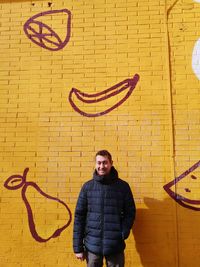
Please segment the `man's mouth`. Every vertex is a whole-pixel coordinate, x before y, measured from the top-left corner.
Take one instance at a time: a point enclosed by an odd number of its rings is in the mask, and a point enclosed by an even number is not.
[[[106,172],[106,170],[99,170],[98,172],[101,174],[105,174]]]

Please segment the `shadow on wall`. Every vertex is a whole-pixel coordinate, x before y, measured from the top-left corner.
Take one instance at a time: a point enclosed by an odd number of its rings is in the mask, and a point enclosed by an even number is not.
[[[199,244],[200,236],[200,212],[190,210],[177,205],[172,199],[166,199],[161,201],[150,198],[145,198],[144,202],[147,208],[137,208],[137,214],[136,221],[133,228],[133,233],[135,240],[136,248],[141,260],[142,266],[147,267],[167,267],[171,266],[176,267],[191,267],[189,266],[199,267],[200,261],[200,248]]]

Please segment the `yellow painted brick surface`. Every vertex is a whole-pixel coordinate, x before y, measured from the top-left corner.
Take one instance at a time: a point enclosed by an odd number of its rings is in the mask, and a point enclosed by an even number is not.
[[[19,267],[34,266],[43,267],[84,266],[73,256],[72,243],[73,221],[58,237],[42,243],[36,241],[31,234],[28,223],[27,209],[21,195],[23,186],[15,190],[9,190],[4,185],[7,178],[13,175],[22,175],[25,168],[29,168],[25,181],[36,183],[40,192],[28,185],[26,195],[32,207],[36,229],[42,238],[48,238],[57,229],[65,224],[69,215],[63,205],[54,198],[59,199],[69,206],[73,218],[76,201],[82,184],[91,178],[94,167],[94,155],[97,150],[108,149],[113,156],[114,163],[121,177],[129,183],[135,198],[137,209],[137,218],[127,243],[126,254],[126,267],[182,267],[199,266],[200,262],[199,240],[200,236],[199,226],[200,222],[199,212],[179,205],[164,191],[163,186],[182,174],[200,160],[200,82],[192,67],[192,60],[196,60],[200,70],[199,50],[193,56],[193,50],[200,35],[199,22],[200,3],[191,0],[139,1],[132,0],[56,1],[35,0],[35,1],[5,0],[0,2],[0,172],[1,185],[0,218],[1,229],[0,260],[2,267]],[[24,22],[42,11],[68,9],[72,14],[70,39],[66,46],[57,51],[50,51],[35,44],[27,37],[23,29]],[[113,86],[120,81],[133,77],[137,72],[141,78],[130,97],[121,105],[104,116],[90,117],[83,116],[74,110],[67,99],[72,87],[89,94],[97,93]],[[173,187],[174,191],[185,196],[189,199],[200,200],[198,179],[200,175],[200,168],[197,168]],[[64,40],[66,32],[66,15],[53,15],[41,18]],[[90,105],[79,102],[79,108],[90,113],[100,112],[110,107],[120,100],[123,93],[103,102]],[[42,192],[54,199],[47,199]]]

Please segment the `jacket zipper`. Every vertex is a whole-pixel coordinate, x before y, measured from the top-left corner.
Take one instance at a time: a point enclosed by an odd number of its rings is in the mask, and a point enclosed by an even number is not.
[[[105,194],[104,185],[103,187],[103,194],[102,209],[101,208],[102,215],[101,217],[102,221],[102,232],[101,236],[102,250],[103,256],[104,254],[104,244],[103,246],[104,240],[104,203],[105,199],[104,201]]]

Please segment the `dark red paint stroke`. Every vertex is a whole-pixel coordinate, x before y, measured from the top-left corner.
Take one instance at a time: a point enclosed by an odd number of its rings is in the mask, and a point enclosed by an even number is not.
[[[40,33],[39,31],[39,33],[33,28],[29,25],[26,28],[26,30],[31,30],[34,34],[31,35],[29,34],[31,40],[37,44],[41,44],[39,45],[42,46],[44,45],[42,41],[43,40],[44,40],[50,43],[58,46],[62,46],[62,41],[58,35],[47,25],[37,21],[33,21],[32,23],[34,23],[39,26]],[[56,38],[58,42],[54,42],[52,41],[45,37],[51,36],[49,37],[53,36],[56,37]],[[42,28],[46,28],[50,33],[42,33]],[[39,42],[35,41],[35,37],[39,39],[41,41]],[[45,48],[47,48],[46,46]],[[53,49],[52,47],[51,49]]]
[[[177,203],[186,208],[191,209],[196,211],[200,211],[200,207],[195,207],[188,205],[188,204],[195,205],[200,205],[200,200],[192,200],[188,198],[186,198],[175,192],[170,189],[170,188],[176,184],[182,179],[188,175],[189,173],[193,172],[196,168],[200,167],[200,160],[191,167],[183,173],[178,177],[171,181],[167,184],[163,186],[164,190],[168,193],[170,197],[176,201]],[[187,204],[185,203],[189,203]]]
[[[62,49],[68,42],[70,38],[71,30],[71,12],[67,9],[64,9],[60,10],[52,10],[44,12],[42,12],[33,16],[29,19],[28,19],[24,25],[24,31],[28,38],[33,42],[41,47],[52,51],[56,51]],[[62,42],[61,38],[58,35],[52,28],[45,24],[41,22],[36,20],[38,18],[42,16],[48,15],[50,14],[63,13],[63,12],[67,14],[68,15],[67,22],[67,27],[66,29],[67,31],[65,40]],[[33,27],[32,29],[31,24],[37,24],[39,28],[39,32],[37,32]],[[44,44],[44,40],[50,44],[52,44],[56,46],[55,48],[49,47]],[[56,38],[58,42],[55,42],[50,39],[46,38],[49,36],[52,36]],[[49,33],[43,33],[44,29],[49,31]],[[33,33],[34,34],[29,34],[28,30],[32,31]],[[38,41],[34,39],[37,37]]]
[[[96,103],[109,98],[112,96],[116,95],[123,91],[129,87],[131,86],[129,84],[127,80],[127,84],[125,84],[122,88],[117,90],[114,92],[107,94],[108,89],[102,92],[94,94],[87,94],[75,89],[74,92],[76,94],[77,98],[83,102],[88,103]],[[93,98],[92,100],[86,99],[81,97],[81,95],[84,97],[92,98],[103,95],[103,96],[99,98],[94,100]],[[111,91],[110,89],[114,90],[118,87],[117,86],[114,86],[108,90]]]
[[[80,114],[84,116],[91,117],[95,117],[104,115],[108,113],[118,107],[128,99],[128,98],[132,93],[135,87],[139,80],[139,75],[135,74],[133,78],[129,79],[126,79],[111,87],[105,90],[98,93],[90,94],[85,93],[75,88],[72,88],[69,94],[69,101],[74,110]],[[129,89],[125,96],[119,101],[111,107],[102,112],[91,114],[92,113],[87,113],[79,109],[72,99],[72,95],[75,94],[78,99],[83,102],[91,104],[92,103],[96,103],[105,100],[118,94],[127,89],[128,87]],[[85,99],[87,98],[94,98],[92,99]],[[124,86],[121,88],[119,87]]]
[[[24,202],[27,210],[29,226],[30,231],[34,239],[39,242],[46,242],[52,238],[54,238],[58,237],[61,233],[63,231],[68,227],[71,222],[72,218],[72,216],[71,212],[69,208],[64,202],[57,198],[50,196],[41,190],[37,184],[33,182],[26,182],[26,176],[30,168],[26,168],[24,171],[23,176],[19,175],[13,175],[8,178],[5,182],[4,185],[7,189],[12,190],[18,189],[23,186],[21,193]],[[57,229],[50,237],[45,239],[45,238],[40,237],[37,232],[36,229],[34,221],[32,209],[26,196],[26,191],[29,185],[35,188],[40,194],[46,198],[57,201],[58,202],[65,206],[69,214],[69,219],[67,223],[62,227]],[[22,182],[15,186],[11,186],[10,187],[9,182],[13,183],[22,180],[20,181]]]
[[[24,171],[23,175],[14,175],[10,176],[6,181],[5,180],[4,187],[10,190],[14,190],[18,189],[23,186],[26,182],[26,176],[29,169],[27,167]],[[18,185],[9,185],[10,181],[11,183],[12,184],[16,182],[19,182],[17,181],[21,181]]]

